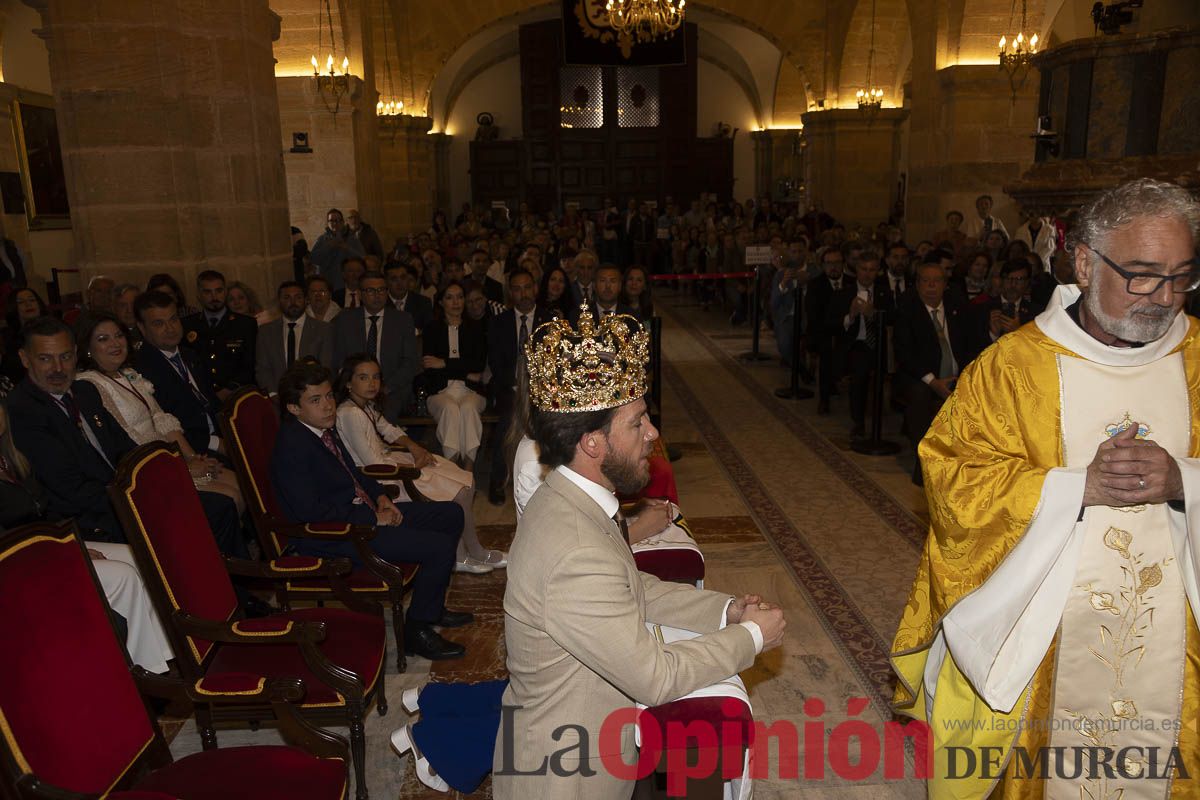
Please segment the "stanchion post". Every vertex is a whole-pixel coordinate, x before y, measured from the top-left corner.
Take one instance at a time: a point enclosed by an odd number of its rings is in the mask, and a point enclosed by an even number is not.
[[[769,356],[762,355],[759,351],[760,345],[760,335],[761,321],[760,316],[761,266],[756,264],[750,294],[748,298],[750,305],[750,320],[752,327],[752,346],[750,351],[739,356],[741,360],[756,362],[766,360],[771,360]]]
[[[852,449],[856,452],[867,455],[893,455],[901,449],[898,444],[882,438],[883,404],[883,382],[888,370],[888,352],[886,312],[876,311],[873,321],[876,327],[877,351],[877,360],[874,379],[872,385],[871,406],[873,415],[870,438],[852,443]]]
[[[800,386],[801,339],[803,335],[802,324],[802,288],[798,280],[792,290],[794,307],[792,321],[793,331],[792,342],[793,344],[790,363],[790,382],[788,387],[775,390],[775,395],[782,399],[811,399],[814,395],[812,391]]]

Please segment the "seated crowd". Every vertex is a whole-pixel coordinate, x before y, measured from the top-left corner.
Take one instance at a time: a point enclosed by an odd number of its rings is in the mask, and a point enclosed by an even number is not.
[[[220,552],[243,558],[256,546],[219,417],[229,400],[246,387],[256,387],[278,404],[281,420],[268,475],[281,511],[292,523],[352,523],[376,528],[369,548],[383,561],[418,565],[402,643],[406,651],[435,659],[462,656],[464,648],[439,631],[471,623],[471,615],[444,607],[452,572],[483,573],[507,566],[507,554],[480,544],[473,516],[476,460],[486,452],[489,501],[503,505],[515,443],[530,445],[518,390],[524,348],[539,326],[557,317],[574,322],[585,305],[596,320],[615,313],[650,320],[652,280],[685,273],[742,273],[747,245],[768,245],[774,258],[754,282],[738,278],[678,282],[703,305],[728,305],[734,325],[754,317],[773,327],[781,358],[817,384],[818,413],[827,413],[840,385],[847,391],[853,436],[865,436],[869,388],[880,363],[890,364],[892,408],[903,411],[907,436],[919,442],[963,367],[992,342],[1036,316],[1058,284],[1073,281],[1053,220],[1030,219],[1011,241],[982,196],[971,224],[952,211],[945,230],[910,249],[895,227],[850,232],[816,207],[782,217],[767,199],[722,205],[705,194],[682,213],[671,199],[656,217],[645,202],[591,214],[569,209],[560,217],[534,215],[524,204],[514,219],[466,207],[451,227],[439,212],[431,229],[385,251],[377,234],[352,211],[329,210],[326,229],[309,252],[301,236],[295,243],[295,279],[280,283],[268,309],[250,287],[207,269],[195,280],[195,307],[173,275],[155,274],[143,288],[98,276],[87,285],[81,307],[56,315],[30,286],[10,286],[0,354],[0,530],[40,519],[75,520],[113,610],[125,621],[127,645],[134,662],[161,673],[173,654],[146,596],[108,493],[121,460],[139,445],[162,440],[179,447]],[[678,511],[665,504],[650,504],[629,521],[634,544],[663,532]],[[294,537],[288,554],[361,560],[361,553],[346,542]],[[420,470],[411,498],[402,482],[374,480],[363,467],[381,464]],[[249,617],[271,612],[266,602],[235,581],[239,601]],[[525,453],[530,467],[518,505],[541,480],[534,458]],[[881,362],[881,333],[892,345]]]

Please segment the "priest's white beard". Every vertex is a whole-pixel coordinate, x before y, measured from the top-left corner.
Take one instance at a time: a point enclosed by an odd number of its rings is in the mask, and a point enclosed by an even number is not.
[[[1115,317],[1105,313],[1101,306],[1099,290],[1093,289],[1084,292],[1083,299],[1087,313],[1094,319],[1103,331],[1126,342],[1137,343],[1146,343],[1155,341],[1164,336],[1169,329],[1177,312],[1168,307],[1163,307],[1150,302],[1131,308],[1125,317]]]

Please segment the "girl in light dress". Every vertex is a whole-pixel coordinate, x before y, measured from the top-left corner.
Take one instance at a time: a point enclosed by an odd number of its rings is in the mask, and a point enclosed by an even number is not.
[[[99,392],[104,406],[133,441],[140,445],[161,439],[177,444],[188,465],[189,471],[198,490],[226,495],[236,502],[239,515],[245,511],[245,504],[234,473],[206,454],[196,453],[185,438],[177,418],[161,409],[154,397],[154,386],[128,364],[130,356],[128,333],[114,315],[97,312],[91,325],[81,331],[77,344],[81,365],[86,368],[76,376],[93,384]]]
[[[379,362],[368,354],[356,354],[346,359],[337,378],[336,393],[339,403],[337,414],[337,429],[357,465],[385,463],[421,469],[421,477],[415,481],[415,488],[430,500],[456,502],[464,511],[464,530],[459,542],[456,571],[480,574],[507,566],[507,554],[502,551],[485,549],[478,540],[473,515],[474,479],[472,474],[443,458],[433,455],[411,439],[402,428],[392,425],[379,410],[383,403],[383,393]]]

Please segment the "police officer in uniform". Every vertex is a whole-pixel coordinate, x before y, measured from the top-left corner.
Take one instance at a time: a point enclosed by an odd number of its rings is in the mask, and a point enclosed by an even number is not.
[[[236,313],[226,306],[226,280],[220,272],[207,270],[200,273],[197,279],[197,289],[202,308],[199,312],[187,316],[182,321],[185,343],[200,355],[201,364],[208,368],[215,393],[222,401],[238,387],[255,384],[255,348],[257,336],[257,322],[251,317]]]

